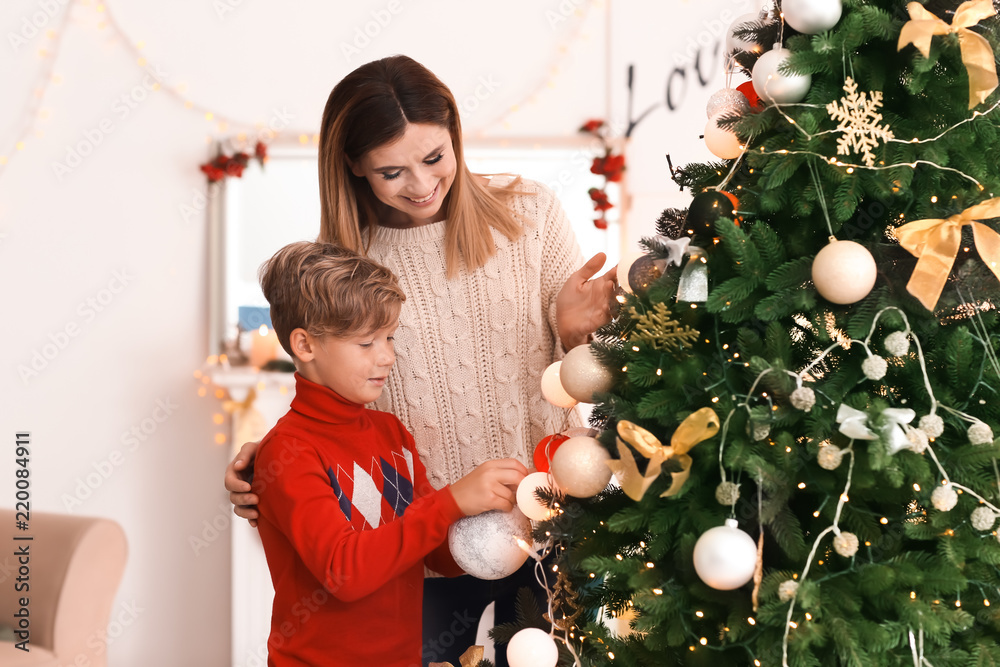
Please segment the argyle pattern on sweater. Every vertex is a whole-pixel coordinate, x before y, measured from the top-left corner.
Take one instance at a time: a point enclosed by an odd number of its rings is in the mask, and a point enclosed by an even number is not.
[[[326,471],[342,512],[355,530],[363,530],[375,528],[401,517],[413,500],[413,460],[410,450],[405,450],[401,453],[392,452],[392,462],[380,457],[374,457],[364,466],[357,460],[349,470],[337,464],[336,471],[331,467]]]

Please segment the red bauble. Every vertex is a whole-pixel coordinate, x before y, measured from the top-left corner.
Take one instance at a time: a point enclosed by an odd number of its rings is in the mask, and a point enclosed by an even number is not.
[[[743,94],[747,99],[751,107],[758,107],[760,104],[760,99],[755,90],[752,81],[748,81],[737,86],[737,90]]]
[[[533,456],[533,462],[537,471],[542,472],[549,472],[550,461],[556,450],[562,443],[569,439],[569,436],[560,433],[547,436],[540,441],[536,447]],[[546,453],[546,446],[548,450]]]

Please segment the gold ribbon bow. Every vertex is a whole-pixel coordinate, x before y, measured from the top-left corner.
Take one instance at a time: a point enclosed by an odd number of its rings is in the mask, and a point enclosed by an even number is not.
[[[950,25],[934,15],[917,2],[910,2],[907,6],[911,19],[902,28],[897,46],[899,50],[912,43],[925,57],[929,57],[932,36],[954,33],[958,35],[962,59],[969,76],[970,109],[982,103],[998,86],[995,58],[989,42],[982,36],[968,29],[996,13],[991,0],[969,0],[958,6]]]
[[[919,259],[906,289],[917,298],[927,308],[933,312],[953,265],[961,243],[961,226],[971,225],[977,252],[988,267],[1000,281],[1000,235],[990,227],[975,220],[1000,217],[1000,198],[993,198],[946,219],[927,219],[914,221],[896,229],[895,234],[901,246]]]
[[[606,462],[618,479],[625,493],[635,501],[639,501],[658,476],[663,463],[672,458],[681,465],[681,471],[672,473],[672,485],[659,497],[669,497],[678,494],[689,476],[693,461],[688,453],[694,446],[716,434],[720,426],[718,417],[712,409],[705,407],[691,414],[678,427],[672,437],[670,446],[665,446],[650,432],[628,421],[620,421],[617,428],[618,434],[617,445],[620,459]],[[637,451],[649,460],[645,475],[640,474],[633,454],[625,443],[632,445]]]
[[[473,645],[460,656],[460,667],[475,667],[484,659],[484,646]],[[434,662],[429,664],[429,667],[453,667],[452,663],[448,662]]]

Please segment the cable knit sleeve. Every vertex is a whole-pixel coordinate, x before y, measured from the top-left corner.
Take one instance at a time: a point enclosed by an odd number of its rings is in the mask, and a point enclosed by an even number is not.
[[[584,262],[569,220],[556,195],[545,185],[536,182],[538,193],[536,198],[537,208],[534,215],[541,238],[541,275],[542,305],[554,338],[556,342],[553,361],[561,359],[565,353],[558,332],[556,313],[556,302],[559,292],[571,274],[580,268]]]

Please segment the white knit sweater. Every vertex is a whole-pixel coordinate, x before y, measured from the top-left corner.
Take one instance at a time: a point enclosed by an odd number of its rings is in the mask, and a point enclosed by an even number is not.
[[[555,195],[546,186],[524,179],[517,188],[529,194],[514,196],[510,207],[529,223],[523,235],[513,242],[494,230],[497,251],[482,268],[469,272],[463,268],[455,278],[447,279],[444,243],[445,222],[405,229],[379,227],[367,255],[391,269],[398,277],[406,295],[395,340],[397,362],[375,407],[393,413],[411,430],[431,483],[436,489],[457,480],[487,460],[511,456],[529,465],[534,446],[543,437],[580,422],[574,411],[552,407],[541,395],[540,380],[545,367],[563,355],[556,331],[555,304],[557,294],[570,274],[582,265],[582,257],[569,222]]]

